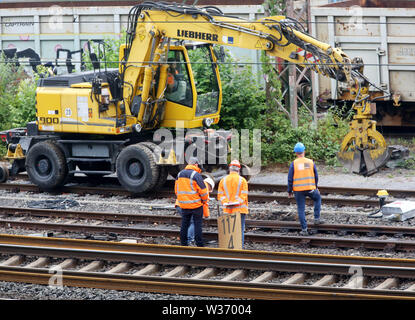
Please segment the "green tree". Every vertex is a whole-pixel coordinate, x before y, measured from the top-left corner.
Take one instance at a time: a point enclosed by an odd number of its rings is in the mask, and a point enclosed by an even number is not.
[[[24,81],[30,81],[30,77],[25,72],[22,66],[17,67],[14,63],[8,62],[3,54],[0,58],[0,129],[3,130],[11,128],[14,125],[15,117],[14,111],[26,106],[18,98],[18,93],[24,89],[19,85]]]

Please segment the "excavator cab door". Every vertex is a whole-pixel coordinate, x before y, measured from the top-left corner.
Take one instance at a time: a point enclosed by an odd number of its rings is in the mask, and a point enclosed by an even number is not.
[[[211,118],[213,124],[218,122],[221,102],[221,92],[219,72],[215,57],[212,50],[211,45],[203,44],[204,45],[171,46],[168,55],[167,63],[169,64],[165,94],[166,104],[164,119],[161,125],[165,127],[176,127],[179,120],[185,128],[191,128],[202,127],[205,118]]]

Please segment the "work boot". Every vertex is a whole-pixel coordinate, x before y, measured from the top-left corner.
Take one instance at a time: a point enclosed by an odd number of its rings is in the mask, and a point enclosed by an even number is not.
[[[321,219],[314,219],[314,225],[318,225],[326,223],[325,222],[325,221]]]
[[[309,234],[308,230],[306,229],[304,229],[300,231],[300,235],[303,236],[308,236]]]

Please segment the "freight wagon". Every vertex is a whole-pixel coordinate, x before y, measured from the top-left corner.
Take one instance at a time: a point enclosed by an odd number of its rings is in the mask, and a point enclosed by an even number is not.
[[[19,52],[30,49],[42,58],[42,64],[51,63],[58,66],[58,73],[67,73],[66,62],[67,55],[66,51],[73,52],[72,59],[76,71],[81,71],[80,58],[80,50],[87,51],[87,42],[101,40],[108,38],[118,39],[127,26],[128,14],[131,7],[142,1],[98,1],[94,0],[74,1],[41,1],[33,2],[0,0],[0,50],[15,49]],[[201,6],[215,5],[226,14],[242,17],[251,20],[256,20],[264,16],[261,0],[243,0],[236,5],[234,0],[201,0],[196,2]],[[258,62],[260,53],[254,50],[228,47],[234,56],[245,62]],[[56,60],[58,49],[63,49],[60,55],[60,59]],[[254,63],[254,71],[257,72],[258,66]],[[183,2],[170,0],[166,2],[175,2],[179,3]],[[28,66],[24,59],[21,64]]]
[[[337,47],[339,46],[351,57],[362,56],[364,64],[364,73],[376,87],[371,87],[370,95],[375,99],[372,109],[378,126],[389,127],[415,127],[415,1],[411,0],[403,1],[375,0],[352,0],[311,8],[312,32],[315,37],[322,41]],[[345,100],[349,106],[352,102],[345,87],[334,80],[315,75],[316,89],[314,96],[319,105],[341,105]],[[385,91],[392,94],[385,99]]]

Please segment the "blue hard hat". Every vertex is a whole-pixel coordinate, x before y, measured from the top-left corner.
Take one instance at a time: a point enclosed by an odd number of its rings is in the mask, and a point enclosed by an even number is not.
[[[299,153],[301,153],[305,151],[305,146],[300,142],[299,142],[295,145],[294,150],[294,152]]]

